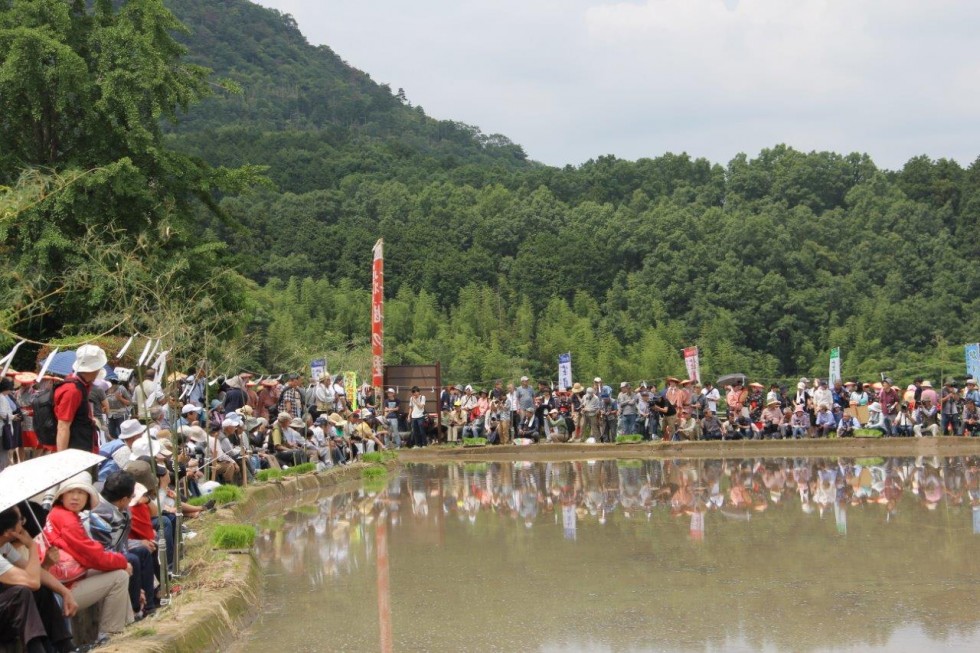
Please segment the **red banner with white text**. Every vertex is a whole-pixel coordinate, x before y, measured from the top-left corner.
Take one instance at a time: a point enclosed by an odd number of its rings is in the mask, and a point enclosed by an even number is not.
[[[383,240],[379,239],[373,249],[372,302],[372,385],[376,388],[382,388],[384,375],[384,351],[383,340],[384,330],[383,323],[384,301],[383,254]]]

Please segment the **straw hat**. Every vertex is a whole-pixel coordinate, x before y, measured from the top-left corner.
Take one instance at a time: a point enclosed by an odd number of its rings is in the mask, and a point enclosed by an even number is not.
[[[182,431],[190,441],[198,443],[205,442],[207,439],[207,433],[201,426],[194,426],[184,427]]]
[[[671,382],[678,383],[681,381],[677,378],[672,376],[669,376],[665,378],[665,382],[669,383]]]
[[[758,382],[753,382],[748,385],[751,387],[758,388],[762,388],[766,387],[762,384]]]
[[[574,394],[578,394],[584,392],[584,389],[580,382],[576,382],[572,385],[571,392]]]
[[[348,423],[337,413],[331,413],[328,417],[329,422],[335,426],[340,427],[344,426]]]
[[[289,426],[294,429],[301,429],[306,427],[305,423],[302,419],[297,417],[292,419]]]
[[[101,499],[98,493],[95,489],[92,483],[91,476],[86,472],[82,472],[64,481],[59,485],[55,495],[55,501],[68,491],[73,490],[83,490],[90,496],[86,508],[90,510],[94,508],[100,504]]]
[[[269,388],[273,388],[278,385],[278,381],[275,379],[264,379],[259,383],[264,387]]]
[[[767,406],[779,405],[780,403],[778,400],[774,399],[766,403]]]
[[[34,384],[37,380],[37,373],[26,371],[28,372],[21,372],[14,375],[14,381],[21,385],[30,385]]]

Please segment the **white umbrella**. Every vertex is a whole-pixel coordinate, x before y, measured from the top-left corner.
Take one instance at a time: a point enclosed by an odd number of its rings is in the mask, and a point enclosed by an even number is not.
[[[10,466],[0,473],[0,511],[5,510],[50,488],[79,473],[99,464],[105,460],[103,456],[79,450],[70,449],[43,456]]]

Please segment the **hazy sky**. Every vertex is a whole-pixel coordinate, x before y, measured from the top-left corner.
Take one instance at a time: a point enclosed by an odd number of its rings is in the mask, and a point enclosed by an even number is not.
[[[310,43],[330,45],[344,60],[394,89],[402,87],[413,104],[422,105],[430,116],[478,125],[486,133],[502,133],[523,146],[531,158],[553,165],[576,164],[605,153],[629,159],[683,151],[724,163],[741,150],[753,156],[762,148],[784,142],[801,150],[867,151],[881,167],[898,168],[911,156],[951,157],[969,165],[980,153],[980,2],[941,0],[433,0],[262,0],[258,3],[292,14]]]

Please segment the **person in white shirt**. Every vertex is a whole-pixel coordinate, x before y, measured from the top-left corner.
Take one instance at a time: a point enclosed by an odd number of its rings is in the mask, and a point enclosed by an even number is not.
[[[712,415],[717,413],[717,403],[720,398],[720,393],[717,388],[714,387],[712,381],[707,381],[704,388],[701,393],[704,396],[706,404],[706,409],[711,411]]]
[[[426,399],[422,394],[418,386],[413,386],[411,390],[410,405],[410,417],[412,429],[412,443],[414,447],[426,447],[427,440],[424,423]]]

